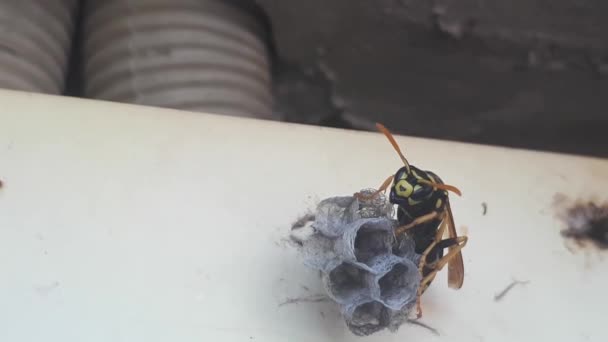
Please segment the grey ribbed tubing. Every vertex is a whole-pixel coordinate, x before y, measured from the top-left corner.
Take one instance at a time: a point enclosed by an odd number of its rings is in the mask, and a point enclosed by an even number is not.
[[[264,40],[264,31],[256,17],[233,1],[211,0],[89,0],[85,9],[84,64],[85,96],[96,99],[239,116],[273,119],[270,67],[268,46]]]
[[[64,89],[75,19],[75,11],[78,0],[28,0],[26,1],[0,1],[0,88],[51,94],[61,94]]]

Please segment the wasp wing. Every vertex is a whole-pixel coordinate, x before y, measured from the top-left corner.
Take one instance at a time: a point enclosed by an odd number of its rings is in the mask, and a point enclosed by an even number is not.
[[[448,284],[450,288],[459,289],[462,287],[464,279],[464,265],[462,255],[460,251],[448,262]],[[449,237],[455,239],[458,237],[457,234],[450,204],[448,199],[446,198],[446,216]],[[448,249],[456,248],[459,246],[453,246]]]

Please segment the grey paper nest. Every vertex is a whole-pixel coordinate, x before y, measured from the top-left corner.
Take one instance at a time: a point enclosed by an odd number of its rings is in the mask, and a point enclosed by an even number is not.
[[[339,305],[348,328],[355,334],[361,336],[369,335],[386,328],[395,331],[407,318],[408,314],[415,304],[418,286],[421,279],[417,267],[419,256],[415,253],[413,240],[406,236],[395,237],[394,230],[397,223],[393,218],[393,207],[383,195],[372,201],[362,202],[351,196],[327,198],[318,204],[311,226],[313,233],[306,238],[300,241],[300,249],[305,265],[321,271],[321,278],[328,296]]]

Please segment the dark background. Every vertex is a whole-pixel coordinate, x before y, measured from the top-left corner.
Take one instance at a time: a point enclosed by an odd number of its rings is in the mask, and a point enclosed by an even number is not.
[[[434,0],[359,0],[307,1],[257,0],[272,22],[274,39],[281,61],[275,73],[278,108],[287,121],[358,129],[373,130],[375,121],[380,121],[397,133],[417,136],[608,157],[608,2],[600,0]]]
[[[608,0],[330,0],[256,0],[263,13],[260,17],[272,26],[268,40],[273,43],[277,58],[273,72],[276,111],[285,121],[362,130],[374,130],[374,123],[380,121],[395,133],[416,136],[603,157],[608,157]],[[66,95],[80,96],[81,83],[78,66],[71,69]],[[72,61],[78,65],[82,30],[76,29]],[[235,3],[250,5],[252,0],[230,0]]]

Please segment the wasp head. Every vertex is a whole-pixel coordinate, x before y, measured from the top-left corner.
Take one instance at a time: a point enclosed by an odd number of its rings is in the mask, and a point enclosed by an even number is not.
[[[443,190],[436,189],[435,179],[431,178],[427,173],[409,165],[403,167],[398,170],[394,177],[393,184],[391,188],[390,197],[391,201],[399,205],[411,205],[422,202],[428,199],[432,196],[434,191],[445,191]]]

